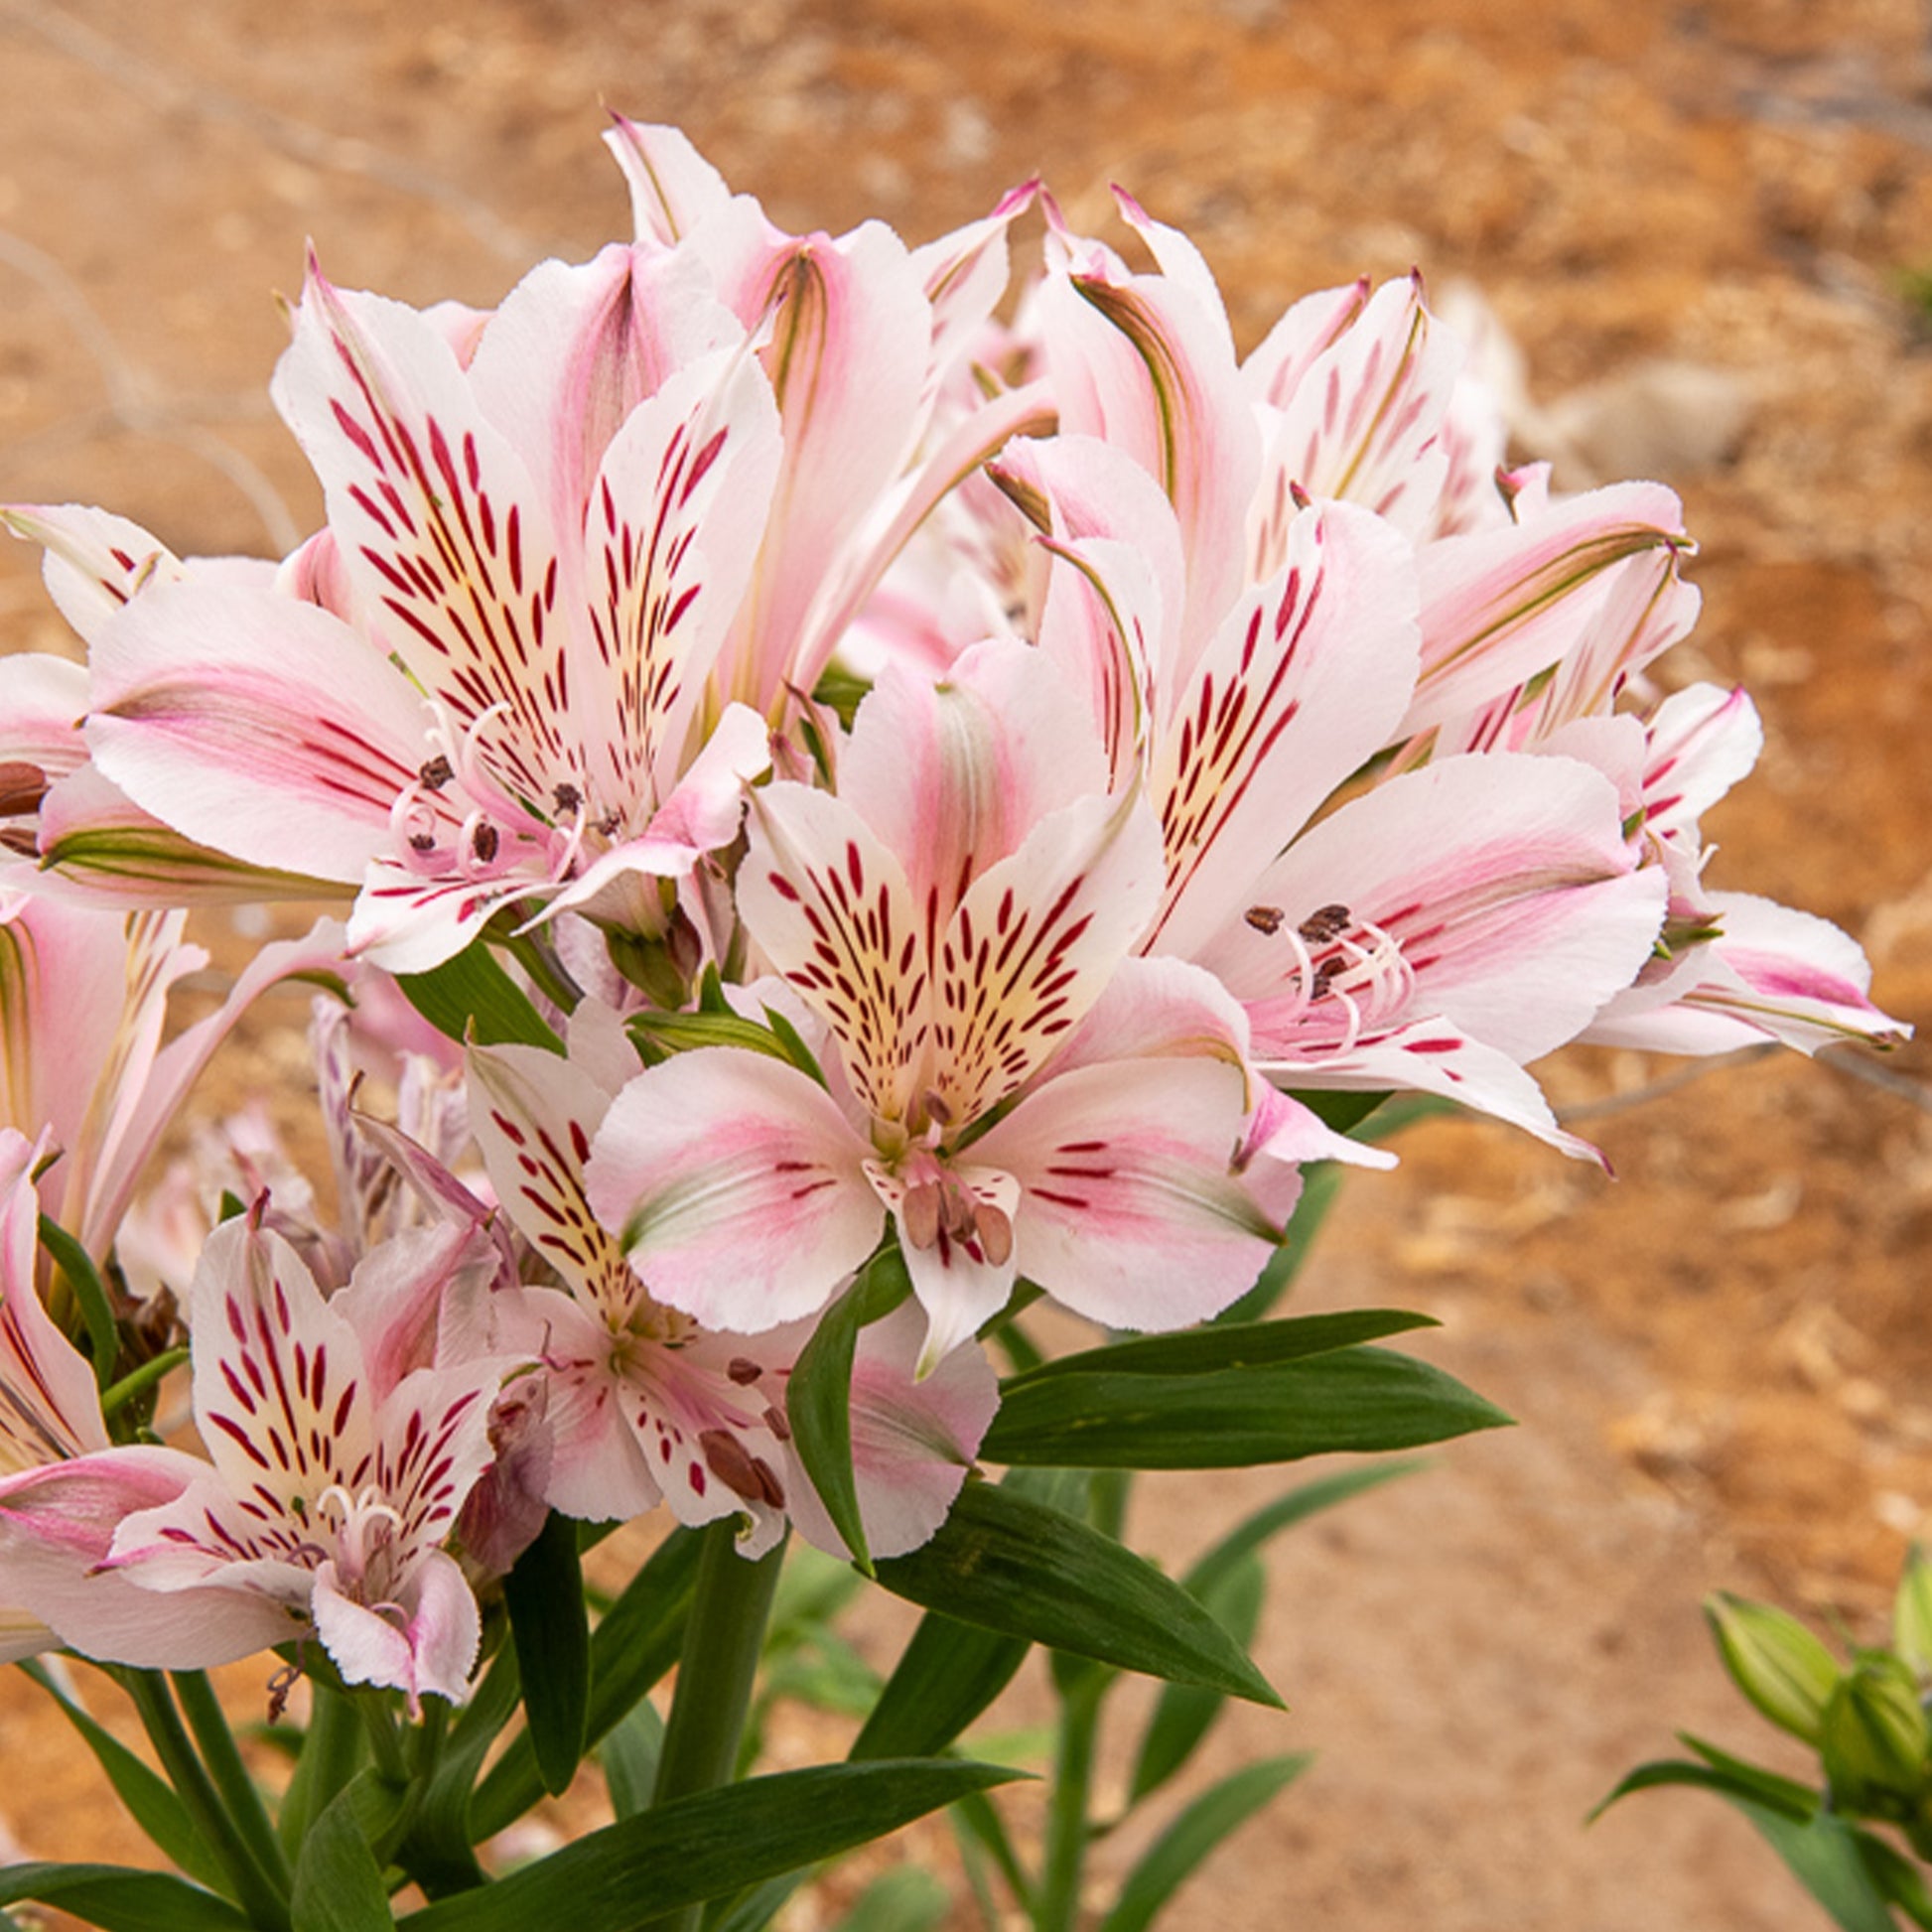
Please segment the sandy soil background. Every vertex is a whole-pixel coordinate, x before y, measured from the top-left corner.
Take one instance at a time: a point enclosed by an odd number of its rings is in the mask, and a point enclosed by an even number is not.
[[[1655,473],[1686,494],[1706,617],[1671,673],[1748,682],[1769,740],[1756,779],[1713,816],[1717,881],[1808,905],[1848,926],[1875,958],[1881,1002],[1923,1030],[1932,1018],[1932,658],[1927,631],[1932,454],[1932,337],[1898,278],[1932,266],[1932,50],[1923,0],[1258,0],[1042,6],[1011,0],[592,4],[561,0],[0,0],[0,499],[105,501],[187,551],[279,550],[314,521],[318,500],[264,394],[309,234],[337,282],[487,305],[544,251],[581,257],[625,224],[619,179],[596,145],[602,106],[681,122],[728,177],[793,229],[882,215],[917,241],[985,209],[1004,187],[1041,170],[1078,224],[1103,222],[1112,179],[1193,234],[1222,278],[1245,346],[1295,295],[1363,273],[1474,279],[1520,342],[1565,481]],[[1918,1044],[1864,1074],[1762,1056],[1672,1086],[1668,1064],[1595,1053],[1548,1069],[1550,1088],[1615,1161],[1615,1186],[1498,1128],[1446,1122],[1411,1138],[1400,1174],[1354,1181],[1306,1290],[1310,1305],[1414,1305],[1448,1324],[1425,1348],[1522,1419],[1282,1546],[1260,1656],[1294,1713],[1240,1713],[1206,1757],[1313,1747],[1321,1763],[1183,1895],[1176,1928],[1763,1932],[1820,1922],[1736,1819],[1698,1797],[1642,1799],[1585,1834],[1583,1811],[1677,1725],[1759,1742],[1711,1661],[1696,1601],[1724,1585],[1877,1633],[1898,1560],[1932,1500],[1926,1254],[1932,1243],[1932,1050]],[[0,1680],[0,1823],[28,1856],[133,1856],[85,1764],[13,1673]],[[1175,1562],[1280,1483],[1262,1471],[1230,1482],[1148,1484],[1134,1528]],[[0,646],[63,648],[25,548],[0,551]],[[222,1073],[228,1097],[261,1087],[292,1120],[307,1106],[285,1047],[264,1032]]]

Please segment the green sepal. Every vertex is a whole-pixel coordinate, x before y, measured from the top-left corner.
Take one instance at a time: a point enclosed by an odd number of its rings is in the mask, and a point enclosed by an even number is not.
[[[678,1799],[587,1836],[483,1888],[428,1906],[401,1921],[408,1932],[528,1932],[532,1926],[564,1925],[572,1932],[631,1932],[651,1918],[732,1893],[872,1841],[929,1812],[1020,1775],[1006,1768],[967,1762],[888,1760],[870,1764],[825,1766],[767,1776]]]
[[[586,1748],[591,1675],[591,1640],[586,1608],[576,1521],[554,1510],[502,1582],[518,1665],[528,1733],[543,1787],[554,1797],[567,1791]]]
[[[918,1550],[877,1564],[878,1581],[894,1593],[962,1621],[1172,1681],[1199,1684],[1279,1709],[1282,1701],[1234,1641],[1185,1589],[1120,1544],[1071,1515],[1031,1500],[1010,1488],[969,1480],[938,1533]]]
[[[949,1916],[951,1900],[947,1887],[936,1875],[916,1865],[900,1864],[879,1874],[833,1927],[833,1932],[937,1932]]]
[[[797,1360],[785,1392],[785,1407],[794,1449],[833,1525],[858,1568],[869,1578],[874,1573],[862,1520],[852,1460],[850,1395],[856,1347],[861,1328],[888,1315],[911,1294],[911,1283],[901,1254],[896,1244],[882,1251],[822,1315]]]
[[[396,983],[415,1009],[449,1038],[459,1042],[472,1038],[483,1045],[518,1043],[537,1046],[562,1055],[566,1047],[483,942],[478,939],[454,957],[424,973],[396,975]]]
[[[1101,1923],[1098,1932],[1145,1932],[1174,1892],[1234,1831],[1257,1813],[1313,1761],[1311,1752],[1267,1758],[1247,1765],[1218,1782],[1187,1806],[1144,1855],[1123,1883],[1114,1906]]]

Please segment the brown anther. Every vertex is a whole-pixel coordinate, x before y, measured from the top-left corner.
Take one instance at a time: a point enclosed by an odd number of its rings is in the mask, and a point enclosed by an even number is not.
[[[782,1509],[785,1505],[785,1493],[781,1483],[762,1457],[753,1457],[752,1470],[758,1482],[761,1499],[773,1509]]]
[[[1012,1220],[1002,1209],[986,1203],[979,1203],[976,1216],[976,1228],[981,1249],[988,1263],[1001,1268],[1012,1259],[1014,1244]]]
[[[929,1249],[935,1245],[941,1226],[942,1190],[936,1181],[922,1181],[907,1189],[900,1203],[899,1218],[904,1237],[916,1249]]]
[[[277,1671],[269,1679],[266,1687],[268,1694],[267,1721],[271,1725],[280,1722],[294,1687],[300,1681],[302,1673],[298,1665],[290,1664]]]
[[[935,1090],[926,1094],[923,1102],[924,1110],[928,1119],[942,1128],[952,1125],[955,1117],[952,1110]]]
[[[419,853],[428,853],[434,849],[436,841],[432,834],[425,832],[411,834],[408,841],[411,849]]]
[[[763,1486],[759,1481],[755,1460],[735,1436],[726,1430],[712,1429],[699,1433],[698,1446],[711,1472],[737,1494],[749,1500],[763,1500]]]
[[[25,760],[0,762],[0,816],[10,816],[37,810],[49,788],[49,781],[45,772],[36,764]]]
[[[1272,936],[1280,929],[1286,916],[1284,910],[1280,907],[1257,904],[1248,908],[1244,915],[1245,921],[1254,929],[1263,934]]]
[[[1302,921],[1298,928],[1301,937],[1311,945],[1330,942],[1345,932],[1354,921],[1350,908],[1344,904],[1330,903],[1318,908]]]
[[[497,854],[499,846],[499,834],[492,824],[482,822],[477,826],[473,840],[473,847],[478,861],[484,864],[492,862]]]
[[[33,832],[20,828],[0,829],[0,847],[12,852],[19,856],[32,859],[40,857],[37,840]]]
[[[596,830],[603,836],[612,837],[618,832],[621,824],[621,815],[615,811],[607,814],[597,822]]]
[[[582,794],[576,784],[567,781],[556,784],[553,791],[553,797],[556,808],[561,812],[570,813],[575,812],[582,804]]]
[[[727,1365],[727,1377],[735,1384],[742,1387],[749,1386],[759,1380],[762,1372],[760,1365],[752,1359],[740,1356],[733,1358]]]
[[[419,783],[427,790],[438,791],[450,783],[455,776],[449,758],[439,755],[424,762],[419,771]]]
[[[955,1181],[949,1181],[941,1186],[942,1223],[945,1232],[952,1240],[970,1240],[975,1230],[977,1203],[970,1191]]]
[[[767,1405],[763,1413],[762,1419],[766,1427],[780,1443],[789,1443],[792,1433],[787,1417],[778,1405]]]

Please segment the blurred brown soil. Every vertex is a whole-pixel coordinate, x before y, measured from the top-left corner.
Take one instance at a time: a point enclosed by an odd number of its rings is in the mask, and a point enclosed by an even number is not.
[[[618,179],[595,146],[602,105],[682,124],[729,177],[793,228],[883,216],[915,241],[984,210],[1003,187],[1041,171],[1077,224],[1104,222],[1111,180],[1192,233],[1221,277],[1244,346],[1298,294],[1366,272],[1475,281],[1528,352],[1532,394],[1548,409],[1606,379],[1634,382],[1596,421],[1686,495],[1706,616],[1670,673],[1748,682],[1768,728],[1758,774],[1712,817],[1716,881],[1811,906],[1863,940],[1889,1011],[1932,1021],[1931,662],[1932,346],[1898,276],[1932,266],[1932,69],[1923,0],[1236,0],[1023,6],[1012,0],[660,0],[619,9],[562,1],[204,0],[192,9],[115,0],[0,1],[0,498],[106,502],[188,551],[274,550],[314,520],[316,495],[264,393],[282,329],[268,292],[297,287],[308,233],[339,283],[488,304],[543,251],[581,257],[625,224]],[[1759,1056],[1670,1087],[1671,1063],[1598,1051],[1548,1068],[1549,1089],[1614,1161],[1616,1185],[1495,1127],[1448,1121],[1412,1135],[1400,1173],[1352,1180],[1305,1293],[1313,1305],[1414,1305],[1447,1323],[1424,1346],[1522,1420],[1284,1544],[1260,1650],[1293,1715],[1238,1712],[1208,1758],[1314,1747],[1320,1763],[1181,1898],[1175,1927],[1764,1932],[1816,1922],[1740,1822],[1703,1798],[1642,1798],[1584,1834],[1582,1812],[1680,1725],[1743,1746],[1764,1741],[1717,1679],[1695,1604],[1722,1585],[1878,1633],[1895,1567],[1932,1501],[1926,1255],[1932,1240],[1932,1049],[1918,1043],[1878,1065],[1883,1087],[1843,1066]],[[0,1819],[29,1856],[138,1857],[95,1777],[26,1683],[0,1678]],[[1135,1527],[1179,1563],[1282,1477],[1147,1483]],[[263,1090],[291,1122],[307,1107],[283,1004],[219,1072],[217,1099]],[[1720,372],[1748,402],[1741,437],[1719,461],[1701,424],[1646,383],[1663,360]],[[0,552],[0,632],[9,648],[66,647],[24,548]],[[800,1716],[774,1737],[785,1762],[837,1746],[836,1726]],[[794,1911],[794,1932],[829,1923],[844,1882]],[[1100,1852],[1103,1877],[1147,1837],[1138,1822]],[[882,1661],[894,1608],[872,1605],[861,1622]],[[1130,1761],[1123,1729],[1102,1778],[1117,1789]],[[243,1708],[260,1690],[248,1665],[228,1674]],[[1039,1718],[1037,1686],[1007,1715]]]

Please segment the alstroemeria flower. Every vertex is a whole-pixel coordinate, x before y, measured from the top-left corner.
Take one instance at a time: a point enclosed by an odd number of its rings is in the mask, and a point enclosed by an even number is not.
[[[110,1572],[161,1596],[184,1588],[228,1590],[257,1622],[264,1604],[279,1615],[279,1636],[317,1635],[345,1680],[463,1700],[480,1641],[479,1610],[460,1567],[444,1547],[468,1495],[490,1461],[489,1413],[509,1359],[461,1347],[457,1322],[445,1319],[437,1364],[422,1366],[420,1299],[457,1307],[485,1295],[497,1261],[487,1238],[455,1225],[397,1238],[368,1255],[349,1284],[327,1302],[293,1249],[249,1215],[226,1222],[207,1244],[191,1310],[197,1425],[211,1459],[174,1502],[130,1513],[113,1538]]]
[[[1275,1236],[1275,1222],[1229,1170],[1248,1107],[1245,1076],[1222,1058],[1117,1060],[1055,1074],[1050,1063],[1127,960],[1160,897],[1161,868],[1155,818],[1132,793],[1109,795],[1105,755],[1049,662],[1026,646],[994,642],[962,655],[939,688],[891,667],[863,705],[840,761],[840,796],[778,783],[755,795],[738,907],[751,938],[837,1042],[827,1090],[795,1066],[734,1047],[685,1052],[633,1079],[610,1111],[588,1172],[591,1201],[661,1299],[711,1324],[757,1331],[816,1311],[871,1252],[890,1214],[930,1326],[921,1365],[927,1369],[1002,1305],[1020,1273],[1095,1319],[1137,1328],[1180,1324],[1223,1307],[1253,1280]]]
[[[274,394],[323,480],[331,528],[272,589],[188,577],[150,588],[105,621],[95,638],[87,744],[99,768],[139,803],[191,837],[245,861],[362,885],[350,939],[393,969],[422,970],[459,949],[498,905],[525,898],[559,907],[593,902],[647,931],[665,917],[662,896],[633,882],[676,878],[737,833],[743,779],[765,766],[765,727],[742,708],[705,720],[705,683],[750,577],[780,457],[779,424],[768,386],[736,321],[666,258],[617,246],[582,267],[544,263],[483,323],[467,364],[431,319],[379,298],[339,292],[313,269]]]
[[[795,1322],[753,1336],[713,1332],[657,1300],[590,1210],[584,1191],[585,1159],[617,1093],[640,1068],[611,1010],[587,1003],[572,1023],[570,1060],[526,1046],[471,1047],[474,1130],[504,1211],[564,1286],[526,1291],[521,1318],[541,1365],[552,1449],[545,1499],[568,1514],[591,1518],[639,1515],[663,1498],[687,1525],[743,1515],[743,1552],[757,1556],[774,1542],[789,1516],[815,1544],[845,1553],[791,1449],[784,1392],[810,1324]],[[910,1376],[918,1329],[894,1320],[864,1329],[855,1366],[852,1412],[860,1507],[874,1555],[897,1555],[923,1543],[944,1519],[997,1405],[997,1381],[980,1351],[961,1348],[921,1384]]]
[[[283,977],[337,966],[343,949],[342,928],[325,919],[303,938],[265,946],[237,980],[220,1008],[163,1043],[169,988],[208,962],[202,948],[184,943],[182,912],[143,911],[130,914],[56,898],[0,893],[0,1123],[35,1137],[46,1129],[62,1159],[54,1173],[59,1219],[95,1257],[106,1254],[142,1170],[200,1071],[254,999]]]

